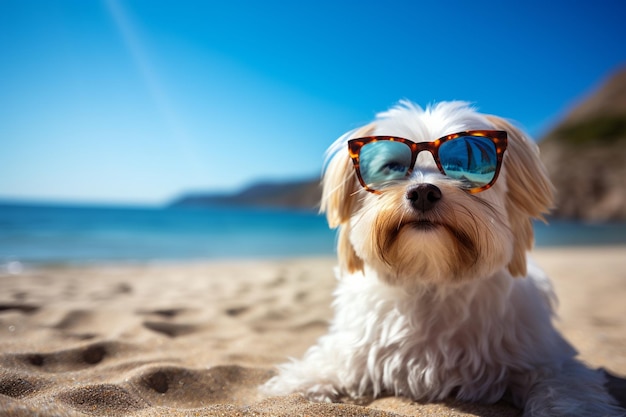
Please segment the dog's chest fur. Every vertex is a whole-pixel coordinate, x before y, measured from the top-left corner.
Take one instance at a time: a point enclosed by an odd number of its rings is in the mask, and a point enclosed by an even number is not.
[[[546,346],[544,341],[537,339],[546,332],[553,333],[550,323],[542,318],[550,316],[549,293],[545,293],[537,279],[515,280],[503,272],[485,280],[443,291],[441,287],[423,288],[407,291],[382,284],[370,270],[364,275],[360,273],[342,277],[335,295],[336,316],[330,328],[329,341],[339,348],[337,360],[350,362],[347,368],[352,370],[342,382],[351,396],[388,394],[403,395],[426,400],[441,400],[454,393],[460,399],[491,402],[500,399],[516,374],[528,372],[531,366],[555,361],[552,353],[564,350]],[[527,352],[533,357],[520,357],[520,352]],[[337,345],[336,337],[341,337],[343,341]]]

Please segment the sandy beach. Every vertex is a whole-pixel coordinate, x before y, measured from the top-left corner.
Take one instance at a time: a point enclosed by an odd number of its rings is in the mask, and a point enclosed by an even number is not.
[[[86,415],[177,416],[515,416],[521,413],[507,404],[479,405],[451,401],[435,404],[418,404],[402,398],[386,398],[357,403],[313,404],[296,395],[265,399],[256,388],[273,374],[275,365],[302,354],[325,330],[332,314],[330,302],[335,283],[333,258],[303,258],[283,260],[238,260],[201,263],[156,263],[140,265],[59,266],[0,272],[0,416],[82,416]],[[582,359],[594,367],[602,367],[615,376],[610,386],[614,393],[626,397],[626,287],[626,247],[560,248],[535,250],[533,256],[552,278],[560,301],[558,326],[579,351]]]

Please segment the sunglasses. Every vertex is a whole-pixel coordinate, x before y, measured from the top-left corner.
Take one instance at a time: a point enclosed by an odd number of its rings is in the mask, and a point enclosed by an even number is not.
[[[413,170],[419,153],[426,150],[431,153],[440,172],[453,179],[460,181],[463,188],[470,193],[477,193],[491,187],[497,179],[507,145],[507,133],[503,131],[481,130],[473,130],[448,135],[431,142],[416,143],[404,138],[389,136],[373,136],[353,139],[348,141],[349,153],[354,165],[360,184],[368,191],[379,194],[382,189],[396,181],[408,178]]]

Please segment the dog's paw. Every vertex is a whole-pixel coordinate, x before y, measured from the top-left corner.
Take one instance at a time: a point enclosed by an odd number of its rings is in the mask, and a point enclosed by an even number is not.
[[[316,402],[328,402],[326,403],[339,402],[340,394],[336,388],[331,384],[317,384],[307,389],[304,393],[305,397],[311,401]]]
[[[263,394],[271,396],[283,396],[295,393],[299,393],[309,400],[315,402],[337,402],[340,397],[339,391],[330,383],[318,383],[314,381],[297,381],[284,377],[284,375],[279,375],[272,378],[260,387],[260,390]]]

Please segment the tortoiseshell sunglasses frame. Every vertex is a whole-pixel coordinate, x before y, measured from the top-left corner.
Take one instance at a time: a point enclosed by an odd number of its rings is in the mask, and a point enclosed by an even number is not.
[[[387,141],[400,142],[406,144],[411,150],[411,162],[405,178],[410,176],[414,168],[419,153],[423,151],[427,151],[431,153],[441,174],[447,175],[441,164],[439,157],[439,149],[442,144],[448,141],[467,136],[475,136],[488,138],[494,143],[496,152],[496,167],[493,178],[489,183],[479,187],[469,189],[465,190],[473,194],[489,189],[497,180],[503,160],[504,153],[507,147],[507,132],[494,130],[471,130],[447,135],[431,142],[424,142],[416,143],[408,139],[392,136],[371,136],[352,139],[348,141],[349,154],[354,166],[357,177],[361,185],[368,191],[377,194],[381,194],[380,190],[373,189],[366,184],[361,175],[360,168],[360,153],[361,149],[364,145],[378,141]]]

